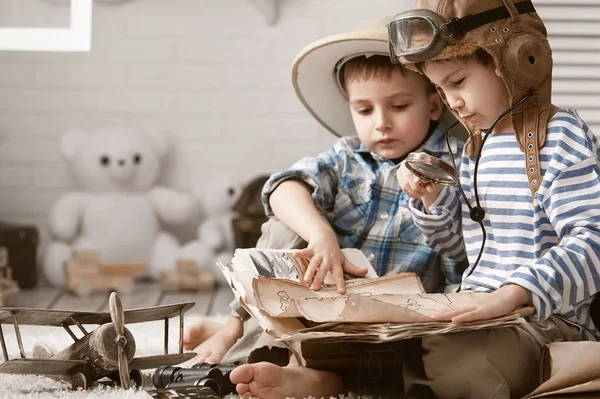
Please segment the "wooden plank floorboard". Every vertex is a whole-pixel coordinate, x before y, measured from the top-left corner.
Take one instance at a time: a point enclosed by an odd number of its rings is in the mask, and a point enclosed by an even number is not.
[[[96,292],[88,297],[80,297],[68,292],[64,292],[62,296],[52,305],[51,309],[77,310],[86,311],[98,311],[102,309],[108,301],[109,293],[108,291],[104,292]]]
[[[206,315],[210,303],[211,297],[211,292],[184,292],[182,293],[164,293],[160,302],[160,305],[164,305],[177,303],[188,302],[194,302],[197,304],[193,307],[186,313],[187,315],[202,316]]]
[[[234,299],[234,294],[229,286],[225,285],[226,286],[220,286],[213,292],[213,296],[211,300],[211,305],[209,310],[208,308],[208,315],[219,315],[228,314],[231,312],[231,308],[229,306],[230,302]]]
[[[148,307],[152,307],[158,305],[161,299],[161,291],[159,283],[149,282],[141,282],[136,284],[133,292],[129,294],[121,294],[120,297],[124,309],[134,309]],[[102,311],[108,311],[108,300],[107,299],[100,310]]]
[[[38,288],[24,289],[20,291],[17,297],[16,305],[17,307],[36,308],[45,309],[49,308],[54,301],[62,294],[60,288],[50,287],[36,287]]]

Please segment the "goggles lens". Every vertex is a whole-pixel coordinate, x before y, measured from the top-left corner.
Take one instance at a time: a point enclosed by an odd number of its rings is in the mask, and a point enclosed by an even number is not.
[[[388,33],[389,39],[395,54],[398,58],[425,53],[433,47],[439,42],[440,36],[438,27],[434,20],[426,16],[412,15],[398,18],[390,23],[388,27]]]
[[[438,35],[438,29],[432,20],[427,17],[411,16],[409,17],[403,17],[390,23],[389,28],[389,38],[397,58],[398,57],[420,53],[432,47]]]

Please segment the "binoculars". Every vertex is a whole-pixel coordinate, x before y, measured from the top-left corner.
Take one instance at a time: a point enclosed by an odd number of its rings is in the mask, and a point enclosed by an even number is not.
[[[232,364],[221,364],[199,363],[189,368],[176,367],[172,366],[162,366],[156,369],[152,377],[152,381],[155,388],[178,388],[201,387],[209,387],[220,396],[236,393],[235,386],[230,380],[229,376],[231,371],[238,365]]]

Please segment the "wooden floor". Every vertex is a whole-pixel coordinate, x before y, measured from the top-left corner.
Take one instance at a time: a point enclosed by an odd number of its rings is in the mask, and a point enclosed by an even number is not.
[[[216,288],[210,292],[166,293],[161,292],[159,284],[151,282],[138,282],[133,293],[126,295],[122,293],[121,298],[124,309],[129,309],[185,302],[193,302],[197,304],[186,314],[205,316],[221,314],[229,314],[230,310],[228,305],[233,298],[233,294],[230,288],[226,286]],[[49,287],[37,287],[39,288],[20,290],[15,307],[23,307],[49,309],[60,309],[90,311],[108,311],[108,292],[98,292],[89,297],[78,297],[61,289]]]

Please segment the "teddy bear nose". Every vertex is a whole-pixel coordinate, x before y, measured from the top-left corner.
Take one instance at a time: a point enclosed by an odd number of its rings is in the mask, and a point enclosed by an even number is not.
[[[125,161],[124,159],[120,159],[118,162],[119,166],[121,166],[125,165]]]

